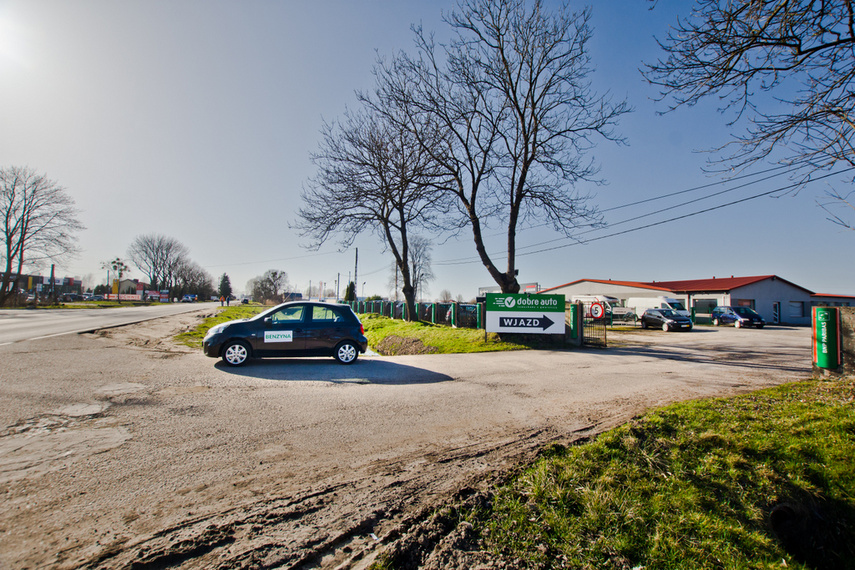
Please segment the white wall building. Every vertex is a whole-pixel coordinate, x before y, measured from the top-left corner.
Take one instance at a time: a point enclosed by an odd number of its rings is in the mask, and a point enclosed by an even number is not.
[[[745,306],[754,309],[770,323],[798,325],[810,325],[811,305],[820,303],[813,297],[813,292],[774,275],[720,278],[661,282],[642,282],[584,279],[540,291],[540,293],[563,294],[568,300],[575,295],[608,295],[623,300],[633,297],[650,297],[667,296],[681,300],[690,311],[694,310],[698,314],[708,314],[715,306]],[[855,298],[824,296],[834,301],[851,300],[855,306]]]

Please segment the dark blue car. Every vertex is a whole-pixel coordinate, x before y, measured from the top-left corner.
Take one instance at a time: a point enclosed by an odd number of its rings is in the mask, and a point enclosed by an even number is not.
[[[748,326],[752,326],[758,328],[762,328],[766,323],[762,316],[761,316],[753,310],[747,307],[737,306],[733,307],[729,306],[719,306],[714,308],[711,315],[712,322],[715,326],[732,324],[737,328]]]
[[[240,366],[251,358],[309,356],[333,356],[339,363],[350,364],[356,361],[359,354],[367,351],[367,341],[362,324],[349,306],[328,303],[308,302],[289,302],[277,306],[263,312],[250,319],[231,321],[211,328],[203,341],[203,351],[205,355],[215,358],[221,357],[225,363],[231,366]]]

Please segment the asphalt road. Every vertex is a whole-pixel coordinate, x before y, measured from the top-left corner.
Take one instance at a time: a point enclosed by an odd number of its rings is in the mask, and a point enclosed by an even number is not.
[[[33,340],[67,334],[87,332],[99,329],[125,325],[162,317],[195,311],[209,307],[217,307],[219,303],[186,303],[154,304],[147,306],[131,306],[116,308],[99,308],[43,310],[38,309],[0,310],[0,346],[26,340]]]
[[[620,424],[652,407],[687,399],[735,394],[810,376],[810,329],[769,326],[763,330],[703,327],[684,333],[641,331],[610,335],[610,349],[360,358],[356,364],[342,367],[329,358],[260,360],[236,369],[167,340],[193,318],[187,315],[86,335],[67,335],[0,346],[0,568],[211,568],[362,568],[385,546],[417,528],[420,518],[448,500],[449,496],[527,460],[549,442],[568,443]],[[173,328],[157,329],[168,320]]]

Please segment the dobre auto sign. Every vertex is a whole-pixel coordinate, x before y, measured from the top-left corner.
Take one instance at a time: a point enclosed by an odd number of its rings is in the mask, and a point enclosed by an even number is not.
[[[486,293],[486,332],[511,333],[548,334],[563,334],[565,330],[565,299],[563,295],[534,295],[491,293]]]

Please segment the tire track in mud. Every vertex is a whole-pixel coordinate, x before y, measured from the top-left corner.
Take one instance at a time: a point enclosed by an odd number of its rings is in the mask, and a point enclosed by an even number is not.
[[[425,549],[425,543],[434,546],[440,543],[442,536],[412,538],[411,532],[424,535],[425,522],[452,498],[502,479],[511,471],[529,463],[545,445],[558,441],[566,444],[586,438],[609,426],[594,423],[561,434],[549,429],[511,434],[499,442],[476,444],[445,450],[426,461],[422,454],[372,465],[371,471],[348,481],[328,482],[297,496],[261,500],[207,516],[194,518],[130,542],[108,546],[88,560],[79,560],[73,564],[75,568],[145,570],[157,568],[184,568],[255,569],[366,568],[385,547]],[[423,560],[431,551],[409,553],[408,557]],[[616,425],[627,418],[612,418],[607,425]]]

